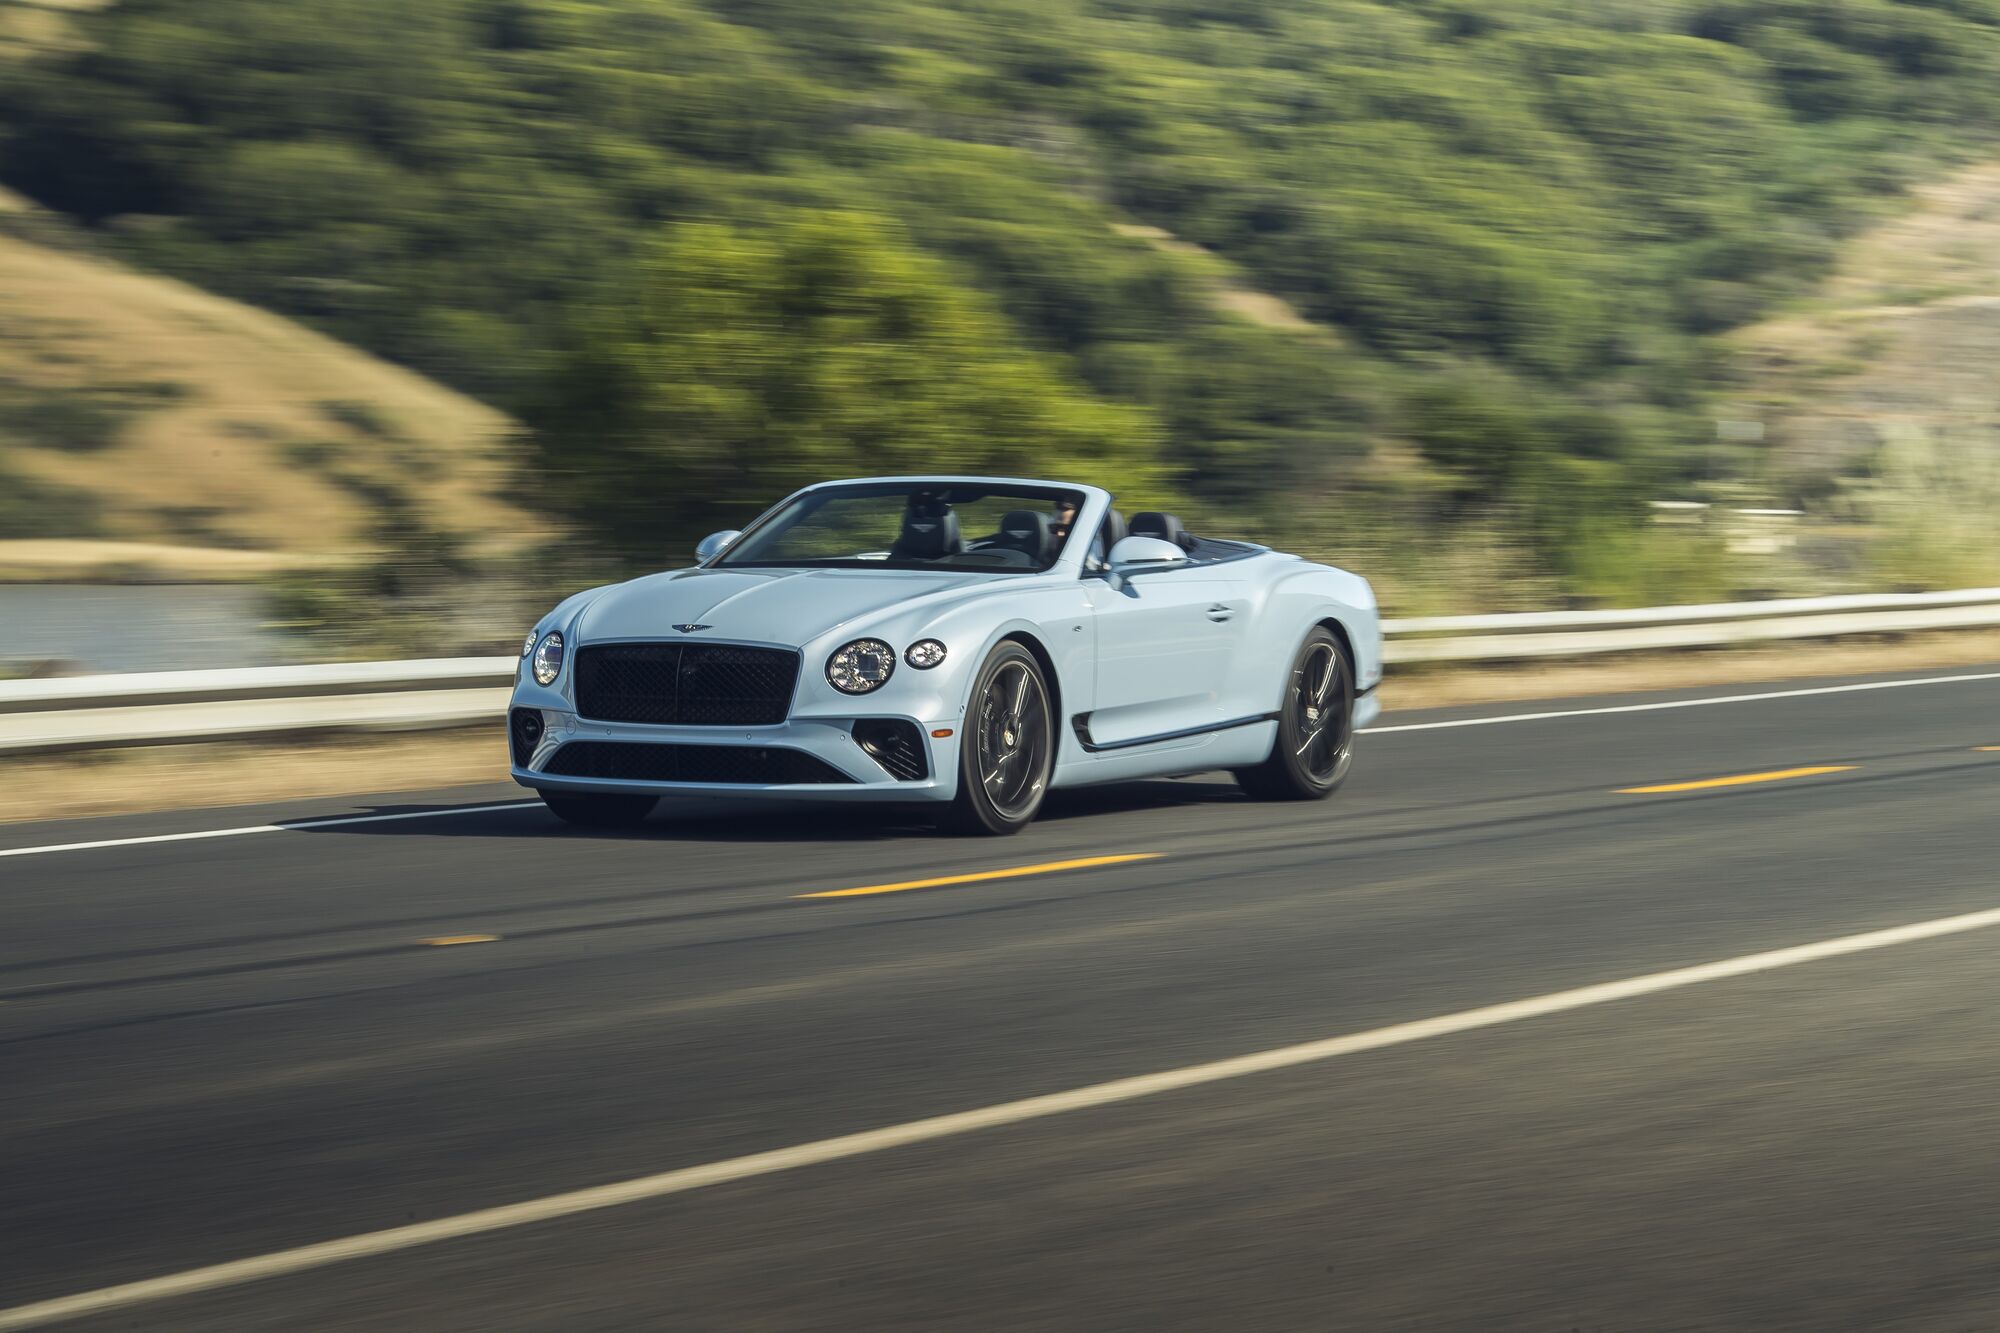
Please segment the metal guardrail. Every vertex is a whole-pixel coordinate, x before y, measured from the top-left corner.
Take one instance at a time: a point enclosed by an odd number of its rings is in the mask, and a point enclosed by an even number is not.
[[[0,682],[0,755],[333,731],[443,729],[497,718],[506,702],[519,659],[505,656],[94,676]],[[2000,627],[2000,587],[1917,594],[1850,596],[1640,609],[1393,619],[1385,622],[1385,657],[1391,665],[1520,661],[1844,636]]]
[[[1385,656],[1388,663],[1480,662],[1586,656],[1607,653],[1728,646],[1743,643],[1992,627],[2000,624],[2000,587],[1932,593],[1848,596],[1641,609],[1423,618],[1385,621]]]
[[[496,686],[509,683],[517,660],[506,656],[138,673],[0,681],[0,714],[128,705],[198,703]]]
[[[1385,619],[1384,634],[1390,638],[1437,634],[1470,635],[1562,630],[1587,630],[1672,624],[1717,624],[1731,621],[1806,616],[1887,612],[1921,609],[2000,605],[2000,587],[1908,594],[1859,594],[1721,604],[1699,604],[1630,609],[1542,612]]]

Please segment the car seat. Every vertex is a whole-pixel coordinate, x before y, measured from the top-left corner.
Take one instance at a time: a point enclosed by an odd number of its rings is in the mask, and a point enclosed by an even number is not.
[[[1038,566],[1047,563],[1050,540],[1050,520],[1047,514],[1033,510],[1007,511],[1002,520],[999,532],[991,545],[998,548],[1019,551],[1027,555],[1031,563]]]
[[[891,560],[934,560],[958,554],[963,549],[958,516],[943,499],[915,495],[908,503],[901,532],[890,551]]]
[[[1136,513],[1130,521],[1130,535],[1149,537],[1170,542],[1185,551],[1192,551],[1196,542],[1186,531],[1180,520],[1172,514],[1154,511]]]

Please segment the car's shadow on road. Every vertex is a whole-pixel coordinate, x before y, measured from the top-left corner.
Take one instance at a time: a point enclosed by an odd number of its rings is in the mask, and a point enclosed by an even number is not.
[[[935,827],[935,807],[867,806],[717,799],[689,800],[665,798],[647,823],[628,829],[591,829],[567,825],[545,810],[533,807],[434,809],[416,805],[371,805],[353,822],[300,821],[295,827],[302,832],[376,837],[561,838],[573,841],[747,843],[845,843],[922,838],[966,840]],[[1056,823],[1168,808],[1236,804],[1245,799],[1231,782],[1153,780],[1051,793],[1038,821]]]

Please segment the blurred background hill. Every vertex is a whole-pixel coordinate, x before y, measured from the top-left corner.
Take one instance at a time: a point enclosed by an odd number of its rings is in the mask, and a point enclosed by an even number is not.
[[[367,355],[220,315],[270,363],[156,324],[142,333],[104,266],[9,233],[0,268],[7,393],[53,387],[128,422],[100,464],[5,416],[0,458],[19,497],[0,524],[260,551],[282,566],[303,549],[376,562],[421,548],[433,566],[556,580],[679,561],[691,542],[809,479],[940,466],[1089,478],[1219,527],[1358,565],[1400,610],[1651,601],[2000,578],[1978,514],[1993,465],[1994,131],[2000,112],[2000,0],[1409,0],[471,0],[5,2],[0,15],[0,179],[104,257],[290,318]],[[1755,561],[1721,524],[1655,524],[1649,500],[1803,510],[1816,535]],[[116,309],[129,347],[54,370],[62,324]],[[379,575],[324,590],[291,574],[290,615],[337,627],[343,599],[382,595]],[[88,265],[105,293],[49,306],[59,265]],[[551,524],[566,531],[559,560],[509,557]]]
[[[0,542],[0,566],[15,571],[118,570],[163,577],[257,573],[338,563],[380,530],[386,508],[419,508],[446,538],[476,553],[520,543],[524,515],[495,495],[509,482],[509,421],[494,409],[271,313],[107,260],[19,199],[0,196],[0,431],[9,486],[0,510],[14,540]]]
[[[1984,585],[2000,580],[2000,543],[1993,538],[2000,509],[2000,165],[1987,161],[1917,187],[1907,210],[1844,246],[1830,275],[1805,301],[1734,336],[1734,412],[1768,425],[1766,471],[1779,489],[1840,530],[1866,533],[1867,569],[1883,579],[1919,575],[1937,584]]]

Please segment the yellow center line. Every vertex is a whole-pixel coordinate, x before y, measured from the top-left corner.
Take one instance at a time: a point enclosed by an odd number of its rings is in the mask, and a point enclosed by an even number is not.
[[[1988,746],[1978,746],[1972,747],[1975,751],[1986,752],[2000,752],[2000,745],[1990,745]]]
[[[802,899],[822,899],[856,897],[1013,878],[1150,860],[1165,855],[1158,853],[1130,853],[1064,860],[1002,869],[796,895]]]
[[[1652,794],[1681,792],[1761,783],[1850,771],[1859,766],[1853,765],[1826,765],[1801,767],[1783,770],[1727,776],[1674,783],[1616,789],[1616,794]]]
[[[486,934],[468,934],[462,935],[435,937],[419,940],[419,944],[435,947],[440,947],[498,941],[502,937]]]

